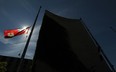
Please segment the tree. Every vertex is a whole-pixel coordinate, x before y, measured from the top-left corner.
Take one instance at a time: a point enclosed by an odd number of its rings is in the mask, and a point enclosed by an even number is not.
[[[7,68],[7,62],[0,62],[0,72],[6,72],[7,71],[6,66]]]

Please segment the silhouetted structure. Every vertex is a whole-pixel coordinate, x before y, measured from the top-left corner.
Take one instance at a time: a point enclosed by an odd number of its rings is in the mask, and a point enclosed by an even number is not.
[[[101,50],[99,46],[96,43],[90,33],[87,29],[85,25],[83,23],[81,19],[69,19],[62,17],[56,15],[48,11],[45,11],[45,16],[44,14],[43,22],[41,27],[37,44],[34,60],[33,65],[32,72],[111,72],[111,68],[109,66],[106,62],[106,61],[101,52]]]
[[[3,72],[1,71],[5,72],[16,72],[19,64],[20,60],[19,58],[11,57],[4,56],[0,56],[0,72]],[[24,61],[21,67],[21,72],[29,72],[31,68],[32,60],[26,59],[24,59]],[[6,70],[7,71],[5,71],[5,70]]]

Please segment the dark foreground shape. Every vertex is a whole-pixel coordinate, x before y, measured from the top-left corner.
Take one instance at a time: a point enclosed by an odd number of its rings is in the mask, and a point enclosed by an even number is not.
[[[10,57],[4,56],[0,56],[0,72],[16,72],[20,61],[20,58]],[[24,58],[23,64],[21,66],[21,72],[29,72],[31,67],[32,61],[33,60],[25,59]]]
[[[110,68],[109,68],[101,54],[99,49],[92,38],[91,37],[91,36],[85,27],[82,22],[82,20],[78,19],[69,19],[58,16],[51,13],[47,11],[46,10],[43,20],[42,27],[41,27],[36,49],[32,70],[32,72],[111,72]]]

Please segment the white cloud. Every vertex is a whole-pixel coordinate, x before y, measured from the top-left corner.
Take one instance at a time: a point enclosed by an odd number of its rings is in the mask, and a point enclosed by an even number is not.
[[[7,39],[6,40],[1,32],[0,34],[0,42],[4,44],[2,49],[1,47],[0,50],[0,55],[10,56],[15,57],[21,57],[17,55],[20,53],[22,53],[25,46],[25,44],[27,40],[26,36],[24,35],[18,36],[13,38]],[[32,37],[30,41],[26,55],[26,58],[31,59],[33,58],[36,46],[37,38],[38,40],[38,35],[41,25],[37,26],[36,26],[33,33]]]

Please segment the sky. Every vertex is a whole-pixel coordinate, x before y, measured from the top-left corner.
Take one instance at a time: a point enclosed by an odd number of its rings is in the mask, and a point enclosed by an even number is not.
[[[110,61],[114,66],[116,69],[116,32],[109,28],[112,27],[113,27],[114,30],[116,30],[116,0],[0,0],[0,55],[7,56],[15,57],[19,57],[20,59],[19,53],[21,54],[23,50],[27,39],[25,35],[18,36],[10,39],[4,39],[4,38],[3,34],[4,30],[11,29],[21,28],[25,26],[29,26],[33,24],[35,17],[40,6],[41,5],[42,7],[32,36],[31,39],[26,55],[26,58],[31,59],[33,59],[34,54],[37,40],[38,38],[39,30],[41,26],[42,22],[42,20],[45,10],[48,10],[52,12],[57,15],[72,19],[78,19],[82,18],[82,19],[92,34],[93,36],[102,48],[104,52]]]

